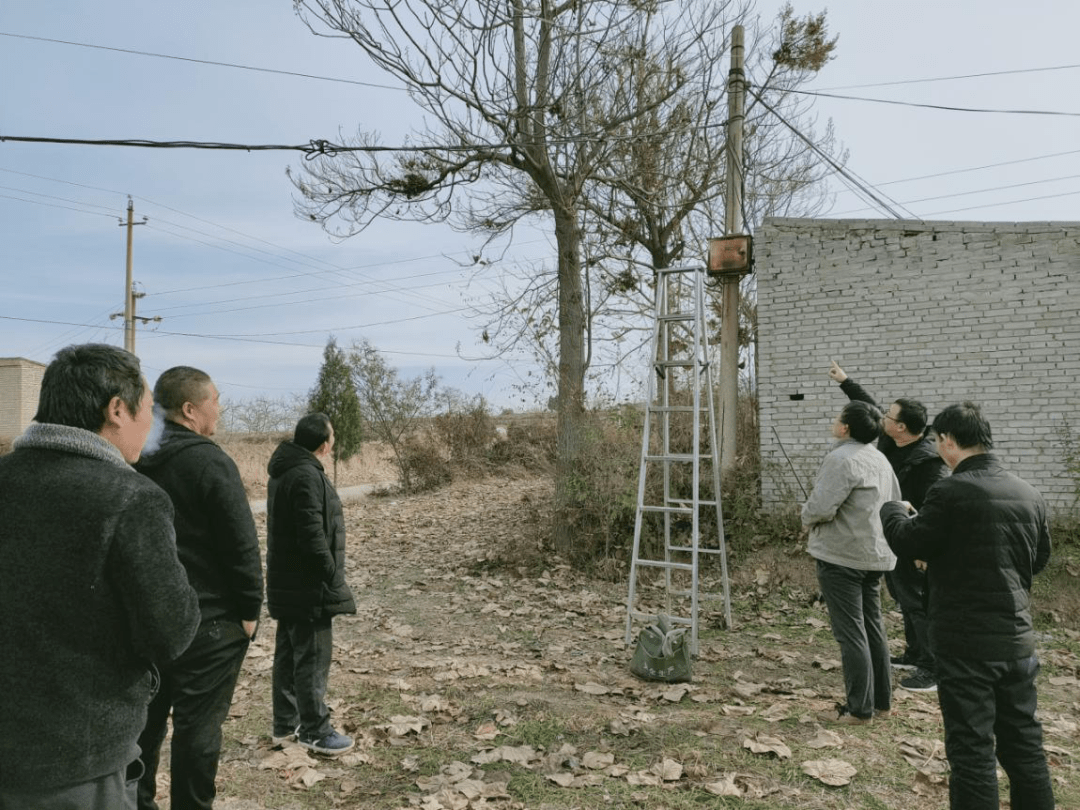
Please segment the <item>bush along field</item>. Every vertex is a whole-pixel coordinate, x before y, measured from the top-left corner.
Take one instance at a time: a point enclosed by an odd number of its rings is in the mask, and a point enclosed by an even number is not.
[[[719,603],[707,603],[700,628],[700,648],[689,684],[665,684],[639,680],[628,671],[632,648],[625,643],[626,559],[626,485],[619,472],[637,453],[611,445],[624,428],[607,418],[595,433],[608,447],[596,476],[583,483],[579,521],[588,555],[573,561],[556,558],[548,545],[552,489],[543,428],[534,423],[507,432],[509,443],[479,460],[459,447],[458,456],[471,458],[467,473],[450,463],[449,483],[414,494],[392,493],[347,504],[349,580],[357,596],[358,614],[335,620],[335,651],[328,696],[336,726],[357,739],[356,749],[334,760],[270,742],[270,682],[274,628],[268,617],[249,653],[225,734],[217,805],[227,810],[334,808],[454,810],[640,807],[661,810],[707,807],[936,809],[947,805],[948,772],[936,695],[894,689],[894,712],[863,727],[835,726],[824,720],[844,694],[838,651],[816,590],[812,565],[791,514],[756,516],[753,501],[732,505],[729,532],[733,627],[725,628]],[[1040,710],[1058,807],[1080,807],[1075,758],[1080,740],[1080,637],[1076,599],[1080,555],[1065,523],[1052,565],[1037,581],[1035,600],[1041,660]],[[895,654],[903,645],[900,615],[891,609],[886,616]],[[719,570],[705,569],[702,592],[719,592]],[[660,581],[643,583],[644,597],[662,601],[663,585]]]

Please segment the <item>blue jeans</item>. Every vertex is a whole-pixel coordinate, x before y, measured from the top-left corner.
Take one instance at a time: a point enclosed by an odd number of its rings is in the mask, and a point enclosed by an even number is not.
[[[162,744],[166,735],[170,707],[173,715],[173,734],[171,746],[170,810],[208,810],[212,808],[216,792],[215,783],[222,740],[222,725],[228,715],[236,683],[249,643],[240,621],[224,620],[204,621],[187,651],[163,670],[161,687],[149,706],[147,724],[139,740],[146,771],[139,783],[138,810],[156,810],[156,779]]]
[[[1043,746],[1041,725],[1035,716],[1037,700],[1035,681],[1039,666],[1036,656],[1008,662],[978,661],[947,657],[938,654],[938,695],[944,723],[946,752],[950,765],[950,807],[954,810],[998,810],[999,795],[995,758],[1009,776],[1011,810],[1051,810],[1055,804]]]
[[[330,712],[324,701],[332,656],[332,639],[331,616],[313,620],[280,619],[277,626],[272,682],[273,731],[275,736],[286,736],[299,726],[301,739],[308,741],[320,740],[334,730],[330,720]]]
[[[886,635],[880,604],[880,585],[883,572],[857,570],[817,560],[817,577],[829,614],[833,634],[840,647],[845,686],[847,711],[859,718],[871,718],[875,710],[888,711],[891,707],[891,682],[890,661]]]

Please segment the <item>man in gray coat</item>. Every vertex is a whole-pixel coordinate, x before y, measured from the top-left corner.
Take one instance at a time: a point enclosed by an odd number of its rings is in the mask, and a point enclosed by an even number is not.
[[[139,457],[152,423],[151,396],[135,355],[112,346],[89,344],[62,349],[45,371],[35,421],[14,444],[13,452],[0,462],[0,810],[127,810],[135,807],[134,779],[140,771],[138,739],[157,680],[156,670],[181,653],[193,638],[199,621],[198,600],[176,555],[172,505],[163,491],[129,466]]]
[[[823,463],[800,517],[809,531],[808,552],[815,558],[819,584],[827,606],[833,633],[840,647],[846,698],[835,716],[820,719],[851,725],[870,723],[876,713],[887,714],[891,711],[891,683],[889,654],[880,604],[880,583],[884,572],[893,568],[896,558],[886,544],[878,512],[885,502],[901,497],[897,479],[885,457],[871,443],[881,434],[881,412],[867,403],[856,401],[847,404],[833,423],[832,436],[838,440]]]

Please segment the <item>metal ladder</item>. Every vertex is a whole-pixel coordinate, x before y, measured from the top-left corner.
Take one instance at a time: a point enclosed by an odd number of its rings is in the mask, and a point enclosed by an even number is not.
[[[703,555],[719,554],[725,626],[731,627],[730,594],[720,490],[720,451],[705,314],[704,266],[691,266],[657,270],[656,309],[647,404],[644,421],[626,620],[626,645],[631,644],[634,620],[654,622],[659,611],[667,614],[673,624],[690,627],[691,653],[697,655],[700,604],[703,599],[717,598],[715,593],[698,595],[701,583],[699,563]],[[655,592],[643,598],[638,591],[638,578],[645,568],[664,571],[663,611]],[[702,541],[702,509],[716,509],[712,543]],[[701,484],[703,473],[712,483],[712,498],[702,499]],[[643,557],[643,541],[654,557]],[[663,558],[659,558],[659,541],[663,542]]]

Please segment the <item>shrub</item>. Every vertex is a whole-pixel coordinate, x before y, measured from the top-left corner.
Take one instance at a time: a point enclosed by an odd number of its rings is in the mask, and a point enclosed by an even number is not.
[[[497,440],[497,434],[495,424],[482,397],[478,397],[461,410],[448,412],[434,417],[433,422],[434,436],[446,450],[451,466],[473,474],[484,474],[493,460],[491,451]]]
[[[430,491],[450,483],[453,477],[451,464],[437,445],[430,437],[414,436],[403,442],[397,457],[398,465],[402,475],[402,480],[409,482],[405,492],[414,493]]]

